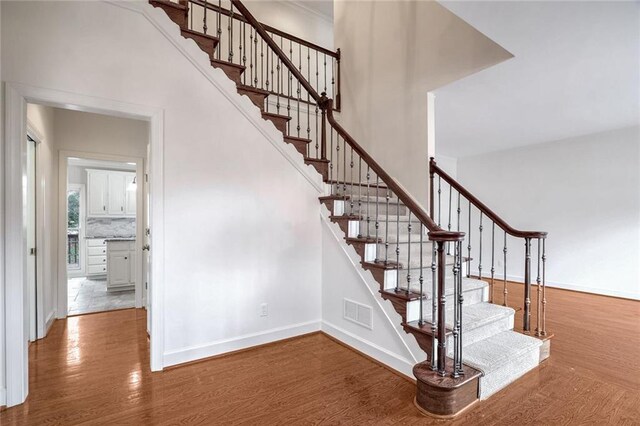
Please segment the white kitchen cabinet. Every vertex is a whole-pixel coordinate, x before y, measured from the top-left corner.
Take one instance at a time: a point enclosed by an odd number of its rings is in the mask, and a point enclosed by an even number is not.
[[[107,243],[105,239],[88,238],[85,245],[87,264],[86,274],[90,277],[94,276],[107,275]]]
[[[135,241],[111,241],[107,240],[107,291],[134,289],[136,278],[135,247]]]
[[[107,215],[108,193],[108,178],[109,176],[107,171],[93,170],[88,170],[87,180],[88,186],[88,201],[87,212],[88,216],[103,217]]]
[[[109,172],[108,181],[108,212],[110,216],[123,216],[125,208],[125,198],[126,200],[125,191],[126,191],[125,184],[125,178],[124,174],[115,172]]]
[[[136,177],[135,173],[129,173],[125,175],[125,215],[131,217],[135,217],[136,213],[136,203],[137,185],[134,185],[134,181]]]
[[[88,217],[136,217],[136,190],[132,188],[132,183],[136,175],[134,172],[128,172],[87,169],[87,177]]]

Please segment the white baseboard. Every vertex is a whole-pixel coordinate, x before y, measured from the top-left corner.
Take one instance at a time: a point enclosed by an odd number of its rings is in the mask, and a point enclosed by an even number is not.
[[[4,388],[0,388],[0,407],[6,406],[6,389]]]
[[[334,338],[363,353],[405,376],[414,379],[412,371],[415,363],[373,343],[366,340],[337,326],[326,321],[322,321],[322,331]]]
[[[56,318],[56,311],[52,310],[45,320],[44,335],[43,337],[47,337],[48,333]]]
[[[237,337],[186,348],[165,353],[163,357],[163,366],[166,367],[185,363],[247,348],[277,341],[322,330],[321,329],[321,320],[311,321],[272,329],[256,333],[249,334]]]
[[[546,287],[568,290],[579,292],[599,295],[616,297],[634,300],[640,300],[640,293],[611,290],[611,289],[595,287],[552,281],[547,280]],[[524,281],[524,276],[519,276],[507,274],[507,280],[512,282],[523,283]],[[495,274],[494,276],[497,286],[499,281],[503,279],[503,274]],[[477,269],[471,271],[471,275],[479,276]],[[535,280],[535,276],[532,275],[532,285],[536,285]],[[484,273],[483,273],[483,279],[491,278]]]

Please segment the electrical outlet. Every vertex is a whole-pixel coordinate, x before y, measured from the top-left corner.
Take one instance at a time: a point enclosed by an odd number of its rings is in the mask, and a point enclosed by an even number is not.
[[[265,317],[263,316],[268,316],[268,304],[266,303],[262,303],[261,306],[260,316]]]

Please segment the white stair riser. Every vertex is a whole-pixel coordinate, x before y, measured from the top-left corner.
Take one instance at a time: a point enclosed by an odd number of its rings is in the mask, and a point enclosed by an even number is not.
[[[464,355],[464,347],[468,346],[486,338],[507,330],[512,330],[514,326],[514,316],[513,314],[509,316],[501,318],[495,321],[482,325],[471,330],[467,331],[464,324],[462,326],[463,331],[462,335],[463,353]],[[449,336],[447,340],[447,350],[448,356],[453,357],[453,336]]]
[[[540,350],[536,347],[526,352],[515,358],[511,359],[499,369],[492,371],[480,378],[480,389],[479,396],[481,400],[485,399],[489,397],[507,386],[511,383],[519,378],[526,373],[539,365]],[[463,361],[464,359],[464,349],[463,351]]]

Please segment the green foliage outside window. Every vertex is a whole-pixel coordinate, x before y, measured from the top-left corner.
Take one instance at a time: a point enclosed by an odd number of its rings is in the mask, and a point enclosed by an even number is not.
[[[80,201],[79,196],[80,196],[79,192],[69,192],[68,197],[68,228],[73,229],[77,229],[79,226],[79,219],[80,221],[79,210],[80,206],[79,205]]]

